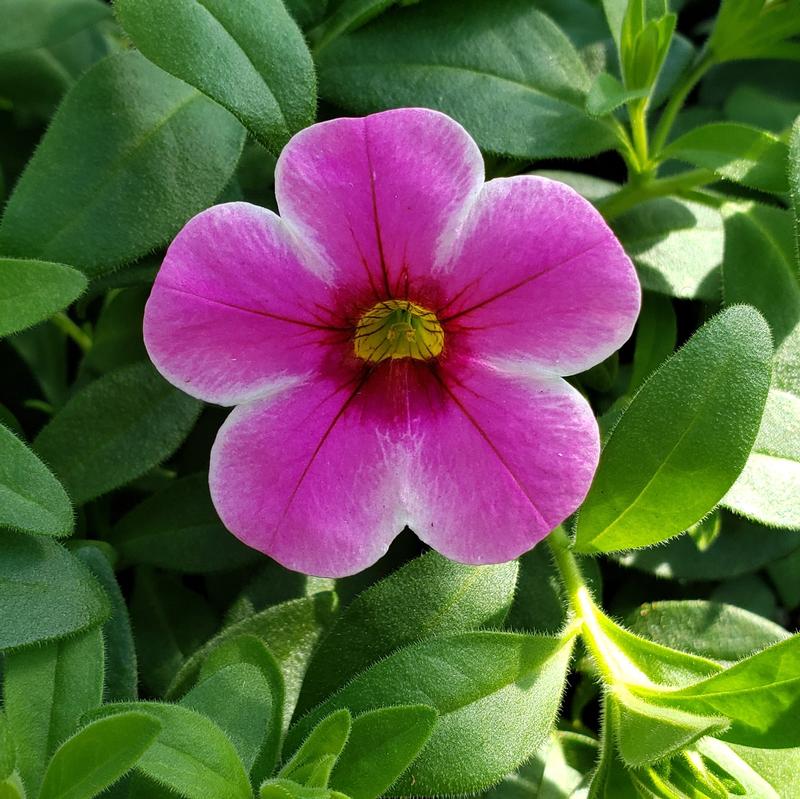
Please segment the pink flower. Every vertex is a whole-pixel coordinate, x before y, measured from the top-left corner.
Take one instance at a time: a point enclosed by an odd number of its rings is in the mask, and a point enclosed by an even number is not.
[[[224,523],[238,538],[290,568],[321,576],[346,576],[374,563],[405,525],[446,557],[472,564],[502,562],[526,552],[580,505],[599,460],[598,428],[587,401],[561,377],[580,372],[605,359],[628,339],[640,307],[640,290],[633,266],[595,209],[566,185],[539,177],[521,176],[485,182],[480,151],[463,128],[443,114],[423,109],[399,109],[356,119],[338,119],[303,129],[284,149],[276,168],[276,194],[281,216],[243,202],[214,206],[189,221],[170,246],[147,305],[144,330],[148,352],[161,373],[176,386],[207,402],[236,406],[220,430],[211,454],[210,483],[213,500]]]

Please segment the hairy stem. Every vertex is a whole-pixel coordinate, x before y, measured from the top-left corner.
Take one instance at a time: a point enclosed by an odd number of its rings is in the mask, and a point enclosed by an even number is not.
[[[50,318],[50,321],[67,336],[74,341],[83,352],[87,352],[92,347],[92,338],[83,330],[64,312],[59,312]]]

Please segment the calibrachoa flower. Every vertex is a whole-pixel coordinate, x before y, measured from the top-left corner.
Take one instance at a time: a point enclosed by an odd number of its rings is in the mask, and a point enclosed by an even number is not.
[[[601,216],[570,187],[541,177],[521,176],[485,182],[480,151],[464,129],[444,114],[422,109],[400,109],[357,119],[337,119],[306,128],[290,141],[277,162],[275,190],[281,216],[243,202],[214,206],[189,221],[170,246],[147,306],[144,331],[149,354],[164,377],[188,393],[209,402],[236,406],[220,430],[211,454],[210,489],[222,521],[238,538],[290,568],[321,576],[347,576],[373,563],[407,524],[426,543],[454,560],[475,564],[507,561],[529,549],[579,506],[587,491],[599,458],[598,426],[586,400],[561,377],[581,372],[605,359],[629,337],[639,309],[640,290],[632,265]]]

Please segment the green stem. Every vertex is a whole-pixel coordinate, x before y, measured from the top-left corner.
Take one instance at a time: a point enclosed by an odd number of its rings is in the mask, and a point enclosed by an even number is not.
[[[50,320],[53,324],[67,336],[73,340],[83,352],[87,352],[92,346],[92,338],[83,330],[64,312],[57,312]]]
[[[639,165],[638,173],[646,175],[651,170],[650,155],[647,126],[647,111],[648,99],[644,98],[631,104],[629,108],[629,115],[633,140],[633,144]]]
[[[694,169],[669,178],[653,179],[640,183],[629,183],[613,194],[603,198],[597,202],[597,207],[608,221],[612,220],[631,208],[649,199],[676,194],[682,191],[706,184],[716,179],[712,171],[705,169]]]
[[[692,90],[714,62],[710,54],[706,53],[676,86],[662,113],[658,123],[655,128],[652,139],[652,151],[655,155],[656,161],[659,158],[678,114]]]

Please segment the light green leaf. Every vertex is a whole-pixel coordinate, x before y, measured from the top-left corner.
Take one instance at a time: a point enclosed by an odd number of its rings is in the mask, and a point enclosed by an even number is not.
[[[783,748],[800,746],[800,729],[796,723],[796,715],[800,706],[800,635],[796,635],[769,647],[721,672],[695,684],[669,691],[660,691],[637,686],[636,692],[651,702],[703,715],[724,715],[732,720],[731,728],[721,737],[728,742],[763,748]]]
[[[351,733],[343,752],[337,760],[331,779],[331,786],[352,799],[377,799],[386,792],[414,761],[429,739],[436,726],[437,713],[432,707],[420,705],[381,708],[358,716],[353,722]]]
[[[558,156],[587,156],[614,147],[616,137],[610,124],[590,117],[583,111],[591,80],[582,61],[566,35],[550,19],[524,0],[502,0],[488,4],[480,0],[467,0],[458,6],[458,25],[453,25],[453,8],[448,2],[427,1],[404,9],[392,9],[367,26],[333,40],[319,55],[320,92],[325,98],[360,113],[402,106],[427,106],[443,111],[462,123],[485,150],[528,159]]]
[[[262,558],[261,554],[242,544],[224,528],[212,504],[208,487],[208,475],[203,473],[176,480],[161,491],[150,496],[126,514],[112,529],[109,539],[126,562],[137,564],[146,564],[178,572],[201,573],[222,571],[246,565]]]
[[[86,277],[76,270],[62,264],[32,260],[0,258],[0,336],[4,336],[27,328],[51,316],[69,305],[85,290],[87,283]]]
[[[102,700],[104,663],[102,636],[98,627],[75,637],[6,654],[4,688],[5,710],[11,732],[17,748],[17,767],[29,793],[36,797],[48,761],[60,744],[75,732],[79,720],[84,713],[98,707]]]
[[[34,442],[35,449],[61,478],[75,504],[81,504],[135,479],[170,456],[182,442],[197,418],[202,404],[174,388],[161,377],[149,363],[138,363],[105,375],[75,395],[43,429]]]
[[[786,176],[788,149],[785,143],[772,134],[747,125],[723,122],[699,126],[679,137],[665,148],[661,155],[665,159],[675,159],[687,162],[698,167],[711,169],[719,176],[758,190],[784,195],[789,188]]]
[[[155,717],[132,711],[90,723],[64,742],[55,753],[45,772],[39,799],[92,799],[111,785],[131,769],[159,734],[162,725]]]
[[[167,72],[195,87],[233,113],[273,155],[277,155],[292,135],[313,122],[316,108],[315,77],[311,56],[299,29],[280,0],[237,0],[236,4],[221,0],[177,0],[167,3],[156,0],[116,0],[115,8],[123,27],[143,54]]]
[[[330,621],[335,607],[335,595],[330,592],[322,592],[312,596],[279,604],[225,627],[220,633],[198,649],[184,664],[175,677],[167,692],[167,698],[178,697],[185,693],[196,680],[204,661],[213,650],[230,640],[243,635],[252,635],[263,640],[280,665],[283,672],[285,684],[284,724],[288,723],[295,706],[304,674],[311,652]]]
[[[759,433],[750,455],[740,476],[722,500],[725,506],[749,518],[767,525],[800,531],[800,396],[773,388],[769,393]]]
[[[69,535],[73,531],[74,522],[72,506],[65,490],[45,464],[15,435],[4,426],[0,424],[0,525],[34,534],[58,537]]]
[[[645,701],[621,687],[610,689],[605,712],[613,714],[617,736],[616,741],[619,754],[626,766],[633,768],[644,766],[670,756],[684,749],[705,735],[717,736],[728,728],[729,721],[723,716],[703,716],[671,708],[660,707]]]
[[[632,631],[660,644],[727,664],[745,657],[754,652],[788,637],[789,633],[778,625],[762,617],[731,605],[699,600],[658,601],[644,604],[628,617],[627,623]]]
[[[502,622],[513,600],[518,569],[517,563],[475,567],[451,562],[433,551],[406,565],[356,598],[338,618],[331,631],[315,652],[307,671],[298,705],[298,713],[310,709],[343,685],[357,673],[399,648],[419,639],[440,634],[497,625]]]
[[[675,536],[711,511],[739,475],[756,437],[770,382],[772,349],[769,329],[758,312],[746,306],[734,306],[721,313],[705,325],[645,383],[623,413],[604,448],[594,482],[580,512],[576,528],[576,550],[584,552],[605,552],[646,546]]]
[[[796,250],[800,258],[800,117],[798,117],[792,129],[790,139],[789,174],[790,192],[794,216],[796,243]]]
[[[202,714],[213,721],[231,740],[248,773],[255,763],[269,730],[273,704],[270,686],[260,669],[254,665],[239,663],[222,668],[200,682],[182,698],[180,704]]]
[[[289,731],[285,750],[292,751],[320,718],[339,708],[348,708],[354,716],[389,705],[427,704],[439,713],[433,734],[412,768],[391,788],[394,796],[417,796],[466,793],[484,789],[520,765],[537,750],[551,730],[559,704],[571,650],[571,643],[551,637],[493,632],[474,632],[447,635],[423,641],[398,651],[358,675],[348,685],[301,720]],[[459,770],[452,769],[453,761],[459,763]]]
[[[718,210],[701,204],[672,197],[649,200],[622,214],[613,220],[613,229],[636,266],[643,288],[678,298],[718,301],[720,293],[719,269],[723,259],[724,235],[723,220]]]
[[[157,738],[139,759],[135,769],[187,799],[251,799],[252,793],[248,777],[233,745],[223,731],[205,716],[183,706],[152,702],[142,703],[126,703],[105,705],[90,715],[94,718],[108,718],[122,713],[139,712],[156,719],[162,726]]]
[[[647,89],[631,90],[626,90],[619,80],[609,73],[604,72],[597,75],[586,98],[586,111],[593,116],[604,116],[610,114],[618,108],[631,100],[642,98],[647,95]]]
[[[322,719],[313,729],[300,747],[280,770],[278,776],[310,787],[321,788],[327,787],[332,768],[347,743],[352,727],[352,717],[347,709],[340,709]],[[352,795],[350,799],[357,799]]]
[[[0,248],[7,256],[36,258],[70,264],[93,277],[139,257],[170,240],[186,220],[213,202],[232,174],[244,142],[244,129],[229,113],[193,89],[156,68],[135,51],[110,56],[88,71],[64,100],[10,198],[0,225]]]
[[[0,651],[55,639],[72,634],[103,622],[109,614],[109,605],[104,593],[91,574],[79,561],[60,545],[48,539],[4,530],[2,537],[2,557],[0,561],[0,617],[3,621],[0,627]]]

